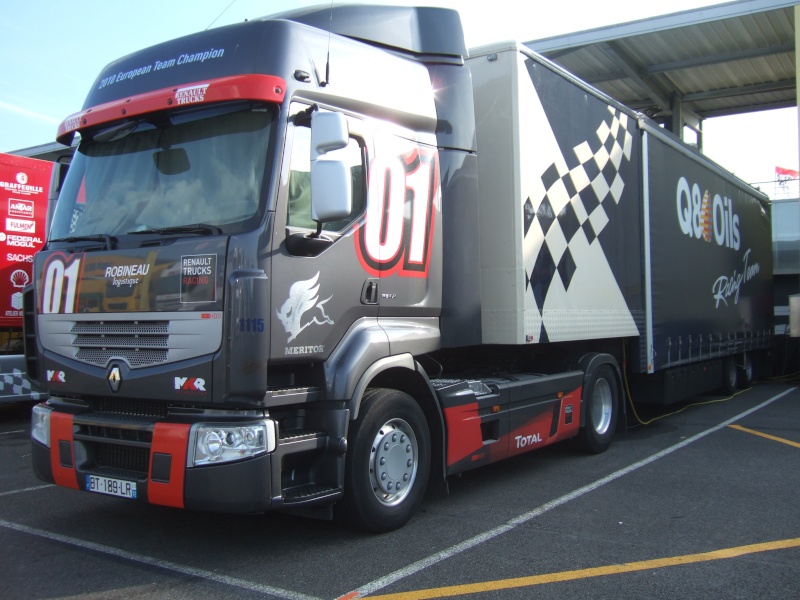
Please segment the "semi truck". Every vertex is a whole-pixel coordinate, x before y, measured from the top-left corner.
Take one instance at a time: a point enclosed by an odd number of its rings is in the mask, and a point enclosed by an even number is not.
[[[770,347],[772,310],[770,225],[768,199],[654,124],[517,43],[503,43],[467,52],[458,12],[439,8],[335,5],[301,10],[206,31],[160,44],[112,62],[99,74],[81,110],[62,122],[56,138],[64,144],[81,135],[24,303],[27,373],[50,393],[32,415],[33,468],[40,479],[68,488],[185,509],[247,513],[280,511],[344,521],[377,533],[401,527],[416,513],[430,482],[568,439],[601,454],[624,425],[626,380],[641,378],[663,403],[717,388],[749,383],[755,358]]]

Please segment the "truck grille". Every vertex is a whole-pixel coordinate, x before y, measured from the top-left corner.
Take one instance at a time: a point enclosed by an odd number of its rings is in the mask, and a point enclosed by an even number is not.
[[[114,414],[107,412],[89,412],[76,416],[73,422],[75,443],[82,446],[87,460],[85,467],[90,471],[108,476],[130,477],[133,473],[137,479],[146,476],[148,472],[154,425],[153,420],[141,414]],[[146,407],[134,407],[130,401],[122,403],[128,413],[141,413],[147,411]],[[117,475],[109,475],[112,470]]]
[[[87,401],[93,412],[136,418],[143,417],[149,420],[162,420],[167,417],[168,409],[167,402],[159,401],[131,399],[116,397],[111,398],[105,397],[92,398]]]
[[[94,346],[103,347],[107,346],[122,347],[132,347],[136,348],[145,347],[167,347],[167,337],[143,336],[112,336],[104,335],[102,336],[80,336],[76,337],[75,344],[81,346]]]
[[[75,335],[73,346],[78,348],[75,358],[86,363],[104,366],[113,358],[124,358],[133,368],[147,366],[166,362],[168,358],[169,328],[169,321],[82,321],[74,324],[70,332]]]
[[[152,442],[152,431],[137,429],[129,429],[110,426],[94,425],[81,425],[75,435],[80,438],[81,436],[94,440],[103,439],[107,440],[111,444],[131,442],[133,443],[150,445]]]
[[[98,335],[102,336],[107,335],[120,335],[137,336],[151,334],[159,334],[166,335],[169,331],[169,321],[89,321],[87,322],[76,322],[72,329],[73,333],[77,334]]]
[[[167,350],[155,351],[143,351],[136,349],[114,349],[104,348],[102,349],[79,349],[76,355],[77,359],[87,363],[105,366],[110,359],[117,358],[123,358],[133,367],[141,367],[166,362],[167,358]]]
[[[128,472],[134,472],[145,476],[148,472],[150,451],[149,448],[141,448],[99,443],[94,445],[94,461],[97,467],[104,468],[117,469]]]
[[[132,368],[140,368],[173,363],[210,355],[221,348],[224,319],[222,311],[185,311],[165,312],[37,314],[34,324],[37,328],[35,341],[39,341],[44,350],[59,356],[93,366],[106,367],[112,360],[122,360]]]

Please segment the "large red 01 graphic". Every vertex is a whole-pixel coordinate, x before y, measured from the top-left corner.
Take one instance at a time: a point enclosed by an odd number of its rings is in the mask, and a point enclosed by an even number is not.
[[[40,310],[43,314],[66,314],[73,313],[77,304],[82,255],[68,257],[58,252],[48,258],[42,271]]]
[[[364,225],[356,230],[356,247],[363,268],[374,277],[386,277],[393,274],[408,277],[427,277],[429,266],[435,216],[435,202],[438,192],[438,162],[435,150],[415,148],[409,153],[400,155],[390,153],[379,154],[372,162],[369,181],[369,201]]]

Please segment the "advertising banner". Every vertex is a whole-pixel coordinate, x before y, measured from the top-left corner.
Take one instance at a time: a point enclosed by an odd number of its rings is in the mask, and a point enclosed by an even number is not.
[[[32,280],[33,257],[42,247],[46,238],[46,216],[53,163],[45,161],[0,153],[0,204],[2,211],[0,230],[0,246],[3,250],[0,260],[0,328],[17,328],[22,326],[22,291]]]
[[[649,144],[649,228],[651,240],[652,305],[654,368],[658,369],[725,355],[745,349],[750,340],[769,334],[772,329],[772,251],[769,209],[756,195],[699,160],[694,160],[650,135]]]

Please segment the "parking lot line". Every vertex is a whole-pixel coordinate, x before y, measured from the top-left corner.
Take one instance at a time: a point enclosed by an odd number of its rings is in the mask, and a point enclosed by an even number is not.
[[[123,559],[149,566],[233,587],[264,594],[287,600],[321,600],[314,597],[295,592],[223,575],[209,571],[126,551],[120,549],[19,524],[0,519],[0,527],[54,541],[84,550],[95,552],[105,555]]]
[[[8,491],[4,492],[0,492],[0,497],[9,496],[21,493],[29,492],[44,489],[51,487],[56,487],[52,484],[45,484],[31,487]]]
[[[789,539],[728,548],[714,551],[604,566],[523,577],[427,589],[392,594],[378,595],[369,597],[384,600],[423,600],[495,591],[590,578],[628,573],[734,558],[756,553],[800,547],[800,538]]]
[[[372,594],[396,582],[440,563],[508,532],[549,511],[584,495],[673,453],[705,437],[718,431],[792,393],[799,388],[792,387],[741,413],[693,436],[639,461],[519,516],[495,528],[484,532],[451,547],[424,558],[394,572],[366,584],[341,596],[337,600],[361,598]]]
[[[800,448],[800,443],[789,440],[768,434],[751,429],[740,426],[740,425],[733,424],[728,426],[733,429],[734,429],[758,436],[774,441],[782,443],[798,448]]]

